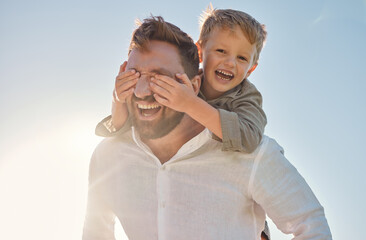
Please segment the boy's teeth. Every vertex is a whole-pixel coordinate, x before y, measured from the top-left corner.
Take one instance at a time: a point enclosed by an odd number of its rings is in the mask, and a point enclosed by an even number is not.
[[[234,76],[230,73],[229,73],[219,70],[216,71],[224,75],[229,77],[233,77]]]
[[[220,70],[216,70],[216,74],[220,79],[228,81],[232,79],[234,76],[233,74]]]

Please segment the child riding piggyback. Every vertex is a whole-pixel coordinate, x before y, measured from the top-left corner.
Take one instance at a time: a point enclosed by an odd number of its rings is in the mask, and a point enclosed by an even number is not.
[[[150,92],[158,103],[180,112],[183,112],[207,128],[213,133],[215,138],[222,141],[222,151],[230,151],[253,152],[261,141],[267,120],[262,107],[262,96],[248,78],[258,65],[259,56],[264,44],[267,33],[262,25],[251,16],[243,12],[230,9],[210,9],[204,13],[200,35],[197,45],[203,72],[199,96],[194,95],[193,86],[199,83],[196,77],[190,80],[185,73],[177,73],[174,77],[157,74],[151,74],[150,81]],[[125,101],[128,97],[132,95],[137,82],[142,73],[138,72],[133,69],[126,70],[126,62],[121,65],[119,74],[116,78],[115,89],[113,96],[112,116],[106,118],[97,125],[96,134],[105,137],[114,136],[127,131],[131,126]]]

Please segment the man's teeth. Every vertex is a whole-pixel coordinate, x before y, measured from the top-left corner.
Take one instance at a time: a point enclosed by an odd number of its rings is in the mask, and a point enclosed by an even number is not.
[[[159,105],[154,104],[148,105],[144,105],[138,104],[138,106],[137,104],[138,108],[143,109],[154,109],[159,107]]]

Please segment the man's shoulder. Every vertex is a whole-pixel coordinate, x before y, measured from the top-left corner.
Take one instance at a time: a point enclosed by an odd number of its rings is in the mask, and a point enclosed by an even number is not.
[[[229,158],[236,159],[241,161],[254,163],[255,161],[259,162],[263,161],[264,158],[268,160],[272,159],[273,156],[277,153],[283,155],[284,151],[282,147],[278,144],[276,140],[265,135],[264,135],[259,145],[253,152],[249,153],[242,152],[236,151],[222,151],[222,143],[212,138],[204,147],[203,153],[216,156],[218,158],[223,158],[227,159]]]
[[[284,150],[280,144],[274,139],[265,135],[263,135],[261,142],[257,148],[253,153],[255,154],[257,159],[260,158],[267,158],[273,159],[276,154],[284,155]]]
[[[283,153],[284,151],[281,145],[274,139],[266,135],[263,135],[261,142],[258,147],[257,149],[260,148],[264,148],[265,151],[274,151],[272,150],[281,151]]]
[[[112,137],[107,137],[102,140],[97,146],[95,150],[95,152],[100,152],[98,153],[104,152],[108,152],[112,151],[116,149],[120,149],[127,148],[133,146],[134,142],[132,136],[131,130],[130,130],[126,132]]]

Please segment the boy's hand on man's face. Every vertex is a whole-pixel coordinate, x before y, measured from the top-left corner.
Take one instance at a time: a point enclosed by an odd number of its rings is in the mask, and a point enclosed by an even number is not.
[[[116,78],[115,83],[115,88],[113,93],[113,97],[114,103],[125,103],[126,99],[134,92],[134,87],[136,84],[140,75],[140,73],[132,69],[132,70],[125,71],[125,70],[127,63],[126,61],[120,66],[120,70]]]
[[[167,76],[161,75],[155,75],[155,77],[152,77],[150,85],[151,89],[154,93],[154,97],[158,103],[170,108],[174,109],[175,111],[184,112],[190,105],[190,99],[197,98],[197,96],[195,92],[192,84],[190,80],[186,74],[176,74],[177,79],[181,80],[182,83],[180,83],[176,80]]]

